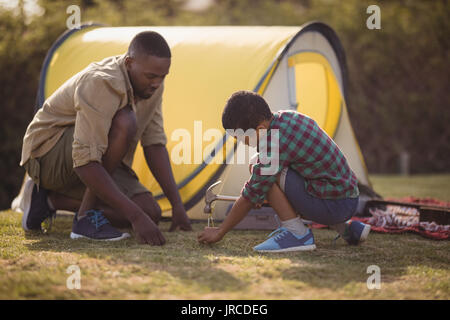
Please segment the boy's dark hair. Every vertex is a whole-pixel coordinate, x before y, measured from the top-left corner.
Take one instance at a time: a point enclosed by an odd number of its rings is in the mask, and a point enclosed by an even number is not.
[[[222,116],[222,124],[225,129],[242,129],[245,131],[249,129],[255,129],[263,121],[272,119],[272,113],[269,106],[262,96],[254,92],[248,91],[238,91],[233,94],[226,103]]]
[[[141,54],[151,55],[163,58],[171,58],[171,52],[169,46],[166,41],[159,33],[152,31],[145,31],[141,32],[134,37],[130,43],[128,50],[128,52],[132,57],[136,55]]]

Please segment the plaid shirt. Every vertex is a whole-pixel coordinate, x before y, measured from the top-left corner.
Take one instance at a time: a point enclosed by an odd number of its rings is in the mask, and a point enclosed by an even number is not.
[[[267,132],[267,139],[260,139],[259,148],[260,152],[257,163],[253,166],[252,175],[241,190],[241,195],[253,203],[263,204],[267,193],[284,167],[289,167],[299,173],[305,180],[305,186],[308,193],[315,197],[325,199],[338,199],[350,197],[357,197],[359,193],[356,176],[349,166],[345,157],[339,148],[334,142],[318,125],[315,121],[307,116],[295,111],[284,110],[274,113],[274,117]],[[279,163],[269,175],[266,171],[272,164],[263,164],[261,151],[264,146],[267,150],[266,154],[269,159],[273,158],[270,148],[277,145],[278,143]],[[273,129],[278,129],[278,140],[274,133]]]

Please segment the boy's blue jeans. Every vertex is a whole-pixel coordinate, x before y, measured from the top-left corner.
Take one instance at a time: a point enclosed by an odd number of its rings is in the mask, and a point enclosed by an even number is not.
[[[358,205],[359,197],[354,198],[332,199],[321,199],[313,196],[308,193],[305,188],[305,179],[294,170],[289,168],[284,168],[280,176],[280,187],[283,191],[296,212],[304,219],[310,220],[317,223],[325,225],[335,225],[347,221],[355,214]]]

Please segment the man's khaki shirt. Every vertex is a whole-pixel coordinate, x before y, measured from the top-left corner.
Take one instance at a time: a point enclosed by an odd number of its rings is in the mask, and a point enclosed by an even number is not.
[[[102,61],[91,64],[68,80],[50,96],[36,114],[28,127],[23,140],[22,155],[20,165],[24,165],[29,158],[39,158],[48,152],[57,142],[67,127],[75,125],[72,149],[73,167],[82,166],[92,161],[100,162],[108,146],[108,135],[113,117],[117,111],[126,106],[131,106],[136,115],[137,123],[137,133],[123,161],[127,165],[131,167],[135,150],[139,139],[143,147],[155,144],[166,144],[167,140],[163,127],[162,102],[163,84],[155,92],[150,99],[135,101],[133,91],[124,62],[125,55],[106,58]]]

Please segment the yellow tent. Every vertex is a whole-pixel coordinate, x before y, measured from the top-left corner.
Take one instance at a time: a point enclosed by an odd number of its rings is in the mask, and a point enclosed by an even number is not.
[[[124,53],[134,35],[145,30],[153,30],[161,34],[168,42],[172,51],[172,63],[170,72],[165,81],[165,90],[163,98],[163,111],[165,128],[168,139],[167,147],[170,154],[179,150],[181,138],[187,134],[193,139],[189,150],[184,150],[183,156],[190,156],[191,163],[172,163],[175,178],[183,201],[191,218],[203,218],[204,194],[207,187],[217,180],[224,181],[221,193],[237,196],[249,175],[247,164],[225,164],[224,160],[233,158],[234,142],[227,138],[221,124],[221,113],[227,98],[236,90],[253,90],[263,95],[273,110],[294,109],[313,117],[336,142],[347,157],[361,184],[370,186],[363,159],[349,121],[346,105],[346,68],[343,50],[333,30],[325,24],[316,22],[300,27],[251,27],[229,26],[205,27],[107,27],[96,25],[85,25],[79,30],[71,30],[62,35],[49,51],[43,65],[38,96],[38,107],[65,81],[92,62],[111,56]],[[135,155],[133,166],[143,184],[147,186],[157,198],[165,215],[170,215],[170,205],[146,165],[140,146]],[[228,204],[217,203],[215,210],[216,217],[224,218]]]

